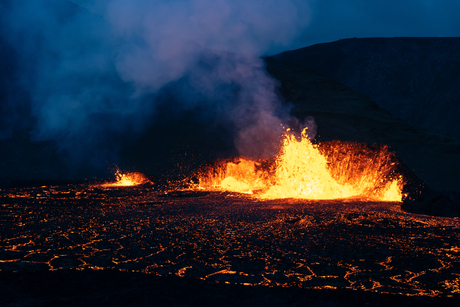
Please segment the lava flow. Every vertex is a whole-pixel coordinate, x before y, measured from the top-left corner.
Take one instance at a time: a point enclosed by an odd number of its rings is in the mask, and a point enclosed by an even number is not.
[[[397,172],[397,157],[385,146],[375,148],[364,144],[338,141],[314,145],[310,141],[304,128],[299,141],[293,134],[285,133],[281,150],[275,160],[254,160],[246,158],[241,158],[219,162],[217,166],[207,168],[198,174],[199,181],[198,188],[208,190],[221,190],[251,194],[263,199],[295,198],[314,199],[335,199],[357,197],[381,201],[402,201],[403,176]]]
[[[123,187],[134,186],[152,182],[147,177],[141,173],[137,172],[125,173],[124,175],[118,168],[115,174],[116,178],[116,181],[107,183],[101,184],[102,187]]]

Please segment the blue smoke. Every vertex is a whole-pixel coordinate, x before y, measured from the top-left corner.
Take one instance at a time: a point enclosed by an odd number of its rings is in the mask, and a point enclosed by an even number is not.
[[[0,139],[9,139],[14,131],[27,130],[33,141],[55,141],[62,156],[75,165],[88,165],[92,167],[105,167],[108,162],[116,162],[121,146],[142,135],[155,119],[158,106],[162,104],[162,90],[176,84],[172,111],[181,112],[198,106],[213,116],[225,116],[234,128],[234,145],[241,154],[256,156],[271,154],[270,144],[277,135],[286,115],[275,92],[276,83],[266,72],[259,56],[279,51],[297,37],[309,22],[310,11],[304,1],[292,0],[274,0],[261,2],[254,0],[176,0],[170,1],[126,0],[84,0],[71,2],[66,0],[7,0],[0,4],[2,15],[0,37],[3,63],[1,69],[5,77],[2,83]]]

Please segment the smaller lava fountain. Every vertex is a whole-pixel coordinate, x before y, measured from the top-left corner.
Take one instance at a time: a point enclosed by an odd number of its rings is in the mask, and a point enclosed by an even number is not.
[[[116,177],[116,181],[107,183],[101,184],[102,187],[123,187],[134,186],[148,183],[152,183],[151,182],[146,176],[139,172],[123,173],[118,169],[117,170],[115,174]]]
[[[364,143],[333,141],[320,144],[312,144],[308,138],[304,128],[299,139],[288,131],[285,133],[281,150],[276,159],[262,159],[256,160],[245,158],[240,158],[218,162],[199,172],[198,179],[198,189],[229,191],[250,194],[262,199],[294,198],[315,199],[336,199],[356,197],[382,201],[402,201],[403,176],[397,171],[398,158],[386,146],[374,147]]]

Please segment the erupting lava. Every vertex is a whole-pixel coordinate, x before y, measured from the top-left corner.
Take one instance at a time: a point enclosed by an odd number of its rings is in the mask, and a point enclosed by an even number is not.
[[[205,170],[199,174],[199,189],[213,189],[253,194],[262,199],[293,198],[318,199],[333,199],[355,197],[359,197],[382,201],[401,201],[403,180],[402,176],[396,172],[397,160],[394,154],[390,152],[386,146],[375,148],[360,143],[342,142],[331,142],[315,145],[310,142],[304,128],[299,141],[293,134],[285,133],[281,150],[275,160],[254,160],[243,158],[231,161],[225,161],[214,167]]]
[[[149,183],[150,181],[146,176],[141,173],[137,172],[123,174],[118,168],[115,174],[116,176],[116,180],[115,182],[107,183],[100,185],[103,187],[117,187],[134,186]]]

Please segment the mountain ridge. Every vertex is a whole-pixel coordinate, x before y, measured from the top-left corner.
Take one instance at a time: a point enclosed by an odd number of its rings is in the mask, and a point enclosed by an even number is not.
[[[272,57],[278,60],[309,68],[316,72],[333,80],[348,86],[368,96],[380,106],[386,109],[397,117],[416,127],[424,129],[435,135],[459,140],[460,128],[457,119],[460,115],[460,108],[456,107],[460,102],[460,38],[454,37],[429,38],[403,37],[395,38],[354,38],[319,44],[284,52]]]

